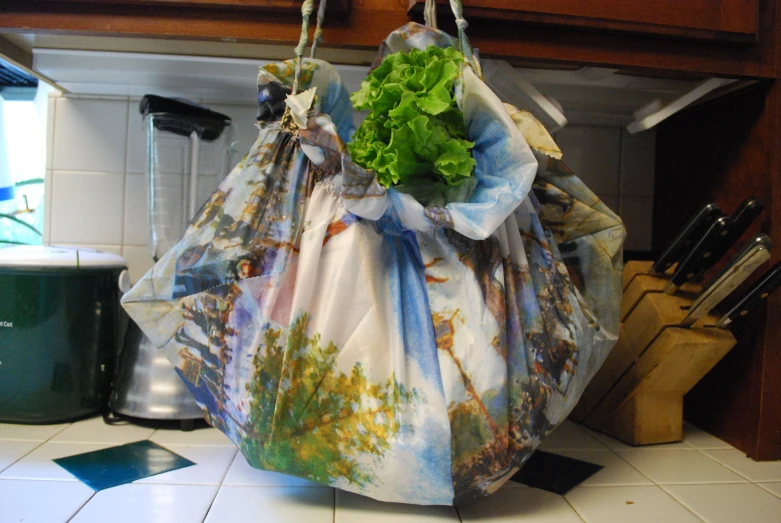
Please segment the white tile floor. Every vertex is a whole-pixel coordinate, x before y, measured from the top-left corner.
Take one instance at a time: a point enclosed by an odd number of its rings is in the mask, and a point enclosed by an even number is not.
[[[545,450],[604,465],[604,469],[564,497],[534,489],[510,484],[484,500],[456,508],[387,504],[280,474],[251,469],[229,440],[215,429],[201,429],[187,433],[175,430],[155,430],[138,426],[107,426],[98,418],[76,423],[52,426],[0,425],[0,523],[21,522],[43,523],[144,522],[206,523],[281,522],[327,523],[420,523],[490,521],[494,522],[577,523],[710,522],[781,523],[781,462],[756,463],[719,439],[688,425],[683,443],[636,449],[567,421],[544,443]],[[51,459],[148,438],[198,464],[95,493],[54,463]]]

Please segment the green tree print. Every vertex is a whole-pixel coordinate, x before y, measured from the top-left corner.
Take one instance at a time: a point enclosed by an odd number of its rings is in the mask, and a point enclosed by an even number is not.
[[[381,460],[390,447],[390,441],[400,431],[404,409],[412,408],[419,399],[415,390],[408,391],[391,375],[385,382],[373,383],[369,381],[361,364],[357,363],[348,375],[336,368],[337,346],[330,342],[323,348],[319,335],[307,336],[309,316],[303,313],[290,327],[284,348],[280,343],[280,329],[268,329],[264,342],[254,358],[255,379],[246,387],[252,399],[248,425],[257,431],[245,438],[243,451],[253,466],[288,473],[323,483],[341,479],[360,486],[377,483],[369,464]]]

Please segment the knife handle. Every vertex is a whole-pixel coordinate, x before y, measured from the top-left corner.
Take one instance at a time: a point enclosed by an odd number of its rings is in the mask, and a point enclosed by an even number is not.
[[[749,249],[743,251],[739,258],[731,260],[724,270],[697,298],[691,306],[687,315],[681,323],[681,327],[689,327],[699,319],[707,315],[712,310],[751,275],[758,268],[770,259],[770,249],[762,242],[751,241]]]
[[[736,305],[720,318],[716,325],[718,327],[724,328],[736,319],[746,315],[748,311],[763,301],[781,285],[781,262],[778,262],[755,283],[743,296]]]
[[[733,214],[732,217],[735,223],[736,229],[735,234],[737,238],[741,236],[762,212],[764,208],[764,204],[763,201],[755,197],[749,197],[741,203],[741,204]]]
[[[722,249],[722,244],[729,240],[734,230],[734,222],[731,217],[723,216],[714,221],[707,231],[679,264],[675,272],[664,288],[665,293],[673,295],[682,284],[694,277],[713,256],[714,252]]]
[[[753,197],[749,197],[740,205],[732,217],[734,224],[734,231],[723,241],[714,246],[710,257],[701,266],[692,279],[699,280],[705,272],[715,265],[722,258],[762,212],[764,208],[764,204],[760,199]]]
[[[715,203],[709,203],[699,210],[689,221],[673,240],[665,249],[652,267],[651,272],[653,274],[661,275],[682,258],[692,247],[698,238],[702,236],[715,219],[722,215],[720,208]]]
[[[724,274],[737,264],[752,251],[753,251],[759,248],[764,248],[769,251],[774,247],[769,236],[765,234],[757,234],[750,239],[724,266],[721,271],[715,275],[707,287],[719,280]]]

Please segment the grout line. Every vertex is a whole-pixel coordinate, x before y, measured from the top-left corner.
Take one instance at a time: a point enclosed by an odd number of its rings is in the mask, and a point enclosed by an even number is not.
[[[73,479],[53,478],[20,477],[10,477],[0,478],[0,482],[23,481],[39,482],[60,483],[64,483],[71,484],[78,483],[84,485],[79,479],[74,476]]]
[[[659,487],[670,486],[710,486],[733,485],[743,485],[750,484],[750,482],[744,481],[743,482],[737,481],[720,481],[718,482],[673,482],[658,484]]]
[[[73,520],[84,507],[96,496],[97,492],[93,492],[93,494],[79,507],[67,521],[68,523]]]
[[[707,454],[702,450],[698,449],[694,449],[698,452],[712,461],[725,468],[729,470],[743,478],[752,483],[755,482],[749,478],[745,475],[741,473],[737,470],[732,468]]]
[[[127,222],[126,212],[127,213],[126,205],[127,195],[127,174],[128,150],[130,135],[130,104],[129,97],[125,98],[126,108],[126,133],[123,151],[122,195],[121,204],[121,214],[122,218],[120,240],[120,245],[124,246],[125,234],[125,226]],[[124,256],[124,247],[121,250]]]
[[[266,485],[244,484],[223,484],[218,487],[241,488],[258,488],[289,489],[326,489],[330,488],[332,489],[336,488],[329,485],[324,484],[312,485]]]
[[[463,523],[463,519],[462,518],[459,510],[457,506],[454,505],[453,507],[456,513],[456,517],[457,516],[460,523]]]
[[[619,147],[618,154],[618,182],[617,186],[618,196],[617,195],[618,203],[618,207],[621,207],[620,203],[623,193],[623,189],[622,185],[623,179],[623,166],[624,148],[623,150],[624,142],[624,135],[625,129],[621,128],[619,132],[618,147]]]
[[[37,442],[36,440],[37,445],[21,456],[6,466],[0,469],[0,474],[4,471],[9,469],[16,464],[46,443],[48,441]],[[0,478],[1,480],[6,478]],[[12,479],[11,477],[7,479]]]
[[[243,456],[240,451],[239,452],[237,448],[237,451],[227,468],[226,471],[225,476],[221,479],[220,484],[220,486],[223,486],[226,478],[229,472],[236,462],[237,459],[239,459],[239,456]]]
[[[563,496],[560,496],[570,507],[577,516],[585,523],[586,523],[586,520],[584,516],[579,513],[577,509],[573,506],[567,498],[566,495],[561,495]]]
[[[699,518],[704,521],[706,520],[696,512],[693,508],[688,506],[683,500],[679,500],[673,493],[667,491],[664,487],[660,485],[660,488],[674,499],[681,505],[685,507],[688,510],[693,513]]]
[[[769,490],[769,489],[761,485],[764,483],[772,483],[770,482],[763,482],[759,483],[753,483],[756,485],[772,495],[780,499],[781,499],[781,493],[777,493]]]
[[[209,516],[209,514],[211,511],[213,506],[216,499],[219,494],[222,487],[221,485],[217,485],[217,488],[213,497],[205,513],[203,518],[202,523],[206,523],[205,522]]]
[[[629,465],[633,469],[638,472],[641,476],[652,482],[656,486],[660,486],[655,480],[644,473],[631,463],[620,455],[620,454],[612,449],[609,449],[612,453],[625,463]]]
[[[51,158],[51,162],[46,165],[45,175],[49,180],[48,186],[50,194],[48,196],[49,206],[46,210],[46,194],[44,194],[44,212],[47,214],[43,217],[46,221],[44,229],[48,231],[48,244],[51,244],[52,230],[52,218],[54,202],[54,158],[56,135],[55,131],[56,127],[56,122],[58,99],[54,99],[52,104],[51,129],[47,129],[47,148],[49,145],[48,134],[51,133],[51,150],[46,152],[47,158]],[[44,181],[44,191],[46,191],[46,184]],[[47,114],[47,124],[49,119]]]
[[[226,477],[236,458],[237,454],[239,454],[239,451],[237,447],[233,456],[225,470],[225,471],[222,475],[218,484],[218,487],[221,487]]]
[[[671,498],[674,502],[683,507],[697,518],[702,521],[706,521],[696,513],[690,508],[679,500],[669,492],[660,486],[657,486],[663,493]]]
[[[124,176],[124,171],[112,170],[92,170],[80,169],[82,170],[74,169],[56,169],[52,168],[54,169],[49,169],[53,172],[65,174],[90,175],[111,175]]]

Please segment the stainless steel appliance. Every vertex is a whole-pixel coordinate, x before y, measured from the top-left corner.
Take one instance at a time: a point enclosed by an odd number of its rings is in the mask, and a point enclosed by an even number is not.
[[[228,173],[232,139],[231,118],[186,101],[147,95],[141,100],[140,111],[144,118],[147,137],[147,181],[150,216],[149,248],[154,259],[158,260],[180,239],[193,215]],[[111,410],[122,415],[146,419],[183,420],[182,429],[192,428],[188,420],[202,418],[203,414],[173,366],[159,351],[134,323],[130,320],[119,362],[110,402]]]

